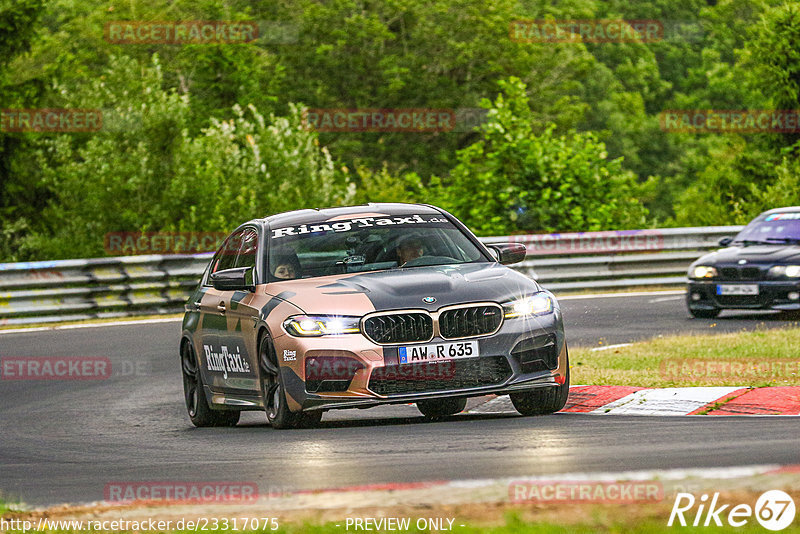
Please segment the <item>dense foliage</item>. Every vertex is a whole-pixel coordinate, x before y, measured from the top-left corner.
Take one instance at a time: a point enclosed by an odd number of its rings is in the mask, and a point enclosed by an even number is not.
[[[109,2],[97,0],[0,0],[0,109],[82,108],[103,110],[103,129],[95,133],[46,133],[0,131],[0,261],[103,255],[103,235],[115,231],[226,231],[247,219],[289,209],[373,201],[431,202],[446,207],[481,234],[741,223],[762,209],[800,202],[800,136],[793,133],[675,133],[661,129],[658,114],[669,109],[800,109],[800,6],[786,0],[535,0],[327,1],[301,0],[255,3],[244,0],[195,0]],[[304,108],[393,108],[476,109],[488,110],[482,127],[420,132],[314,132],[303,121]],[[582,43],[520,42],[509,37],[510,22],[521,19],[652,19],[664,25],[664,37],[652,42]],[[261,30],[256,42],[237,44],[114,44],[103,36],[107,22],[122,21],[257,21]]]

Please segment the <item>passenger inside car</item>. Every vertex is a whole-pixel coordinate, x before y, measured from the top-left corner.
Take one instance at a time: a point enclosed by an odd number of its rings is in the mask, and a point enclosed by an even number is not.
[[[275,278],[283,280],[288,280],[298,278],[301,276],[301,267],[298,259],[294,251],[288,250],[283,250],[275,253],[274,259],[270,262],[274,267],[272,273]]]

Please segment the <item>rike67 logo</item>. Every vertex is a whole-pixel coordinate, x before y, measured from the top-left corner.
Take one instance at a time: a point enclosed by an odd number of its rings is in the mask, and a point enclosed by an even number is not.
[[[795,504],[791,496],[781,490],[771,490],[761,494],[753,507],[746,504],[720,504],[719,499],[719,493],[714,493],[710,501],[708,494],[703,494],[698,500],[691,493],[677,493],[667,526],[675,524],[682,526],[707,527],[711,525],[720,527],[726,524],[732,527],[741,527],[747,525],[754,515],[758,523],[766,529],[773,531],[780,531],[791,525],[795,517],[796,511]]]

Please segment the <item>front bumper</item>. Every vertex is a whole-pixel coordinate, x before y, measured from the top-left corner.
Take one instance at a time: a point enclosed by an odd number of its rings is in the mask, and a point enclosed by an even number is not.
[[[717,280],[701,281],[693,280],[688,283],[687,297],[687,304],[690,309],[697,310],[736,309],[768,309],[788,311],[800,310],[800,300],[788,298],[790,294],[800,292],[800,281],[774,280],[765,281],[761,280],[721,281]],[[760,287],[757,295],[717,295],[717,288],[718,284],[756,284]]]
[[[300,338],[284,335],[274,340],[279,362],[285,350],[297,359],[282,363],[281,371],[289,405],[292,411],[341,408],[365,408],[383,404],[411,403],[426,399],[452,397],[471,397],[489,394],[503,394],[540,387],[555,387],[563,383],[567,373],[567,352],[560,310],[556,309],[553,313],[540,317],[507,319],[495,334],[474,339],[479,345],[479,357],[422,364],[400,364],[398,360],[398,345],[377,346],[360,334],[306,338]],[[352,359],[357,369],[343,391],[321,391],[311,387],[312,377],[306,377],[306,358],[332,358]],[[458,341],[435,338],[424,345]]]

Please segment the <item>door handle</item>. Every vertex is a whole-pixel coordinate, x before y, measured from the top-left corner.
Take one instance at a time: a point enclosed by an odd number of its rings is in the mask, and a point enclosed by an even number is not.
[[[226,308],[225,303],[221,301],[217,306],[217,309],[219,312],[224,314],[226,312]]]

